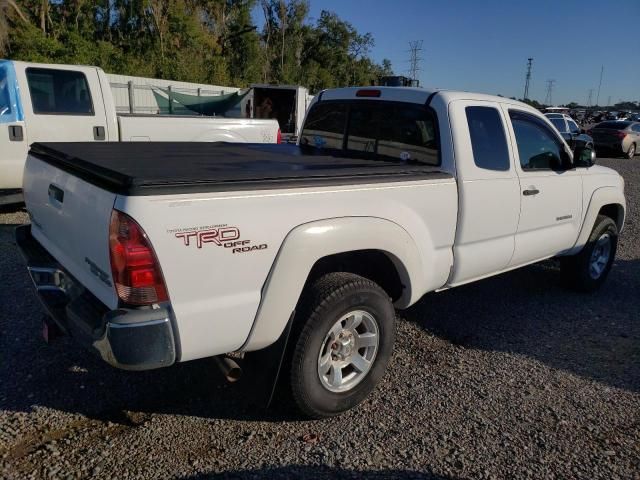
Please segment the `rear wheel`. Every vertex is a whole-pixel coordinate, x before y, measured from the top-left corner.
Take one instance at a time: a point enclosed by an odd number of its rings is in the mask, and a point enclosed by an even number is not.
[[[636,152],[636,144],[634,143],[632,143],[628,150],[626,154],[627,158],[631,159],[635,156]]]
[[[350,273],[331,273],[320,278],[304,292],[296,314],[299,335],[296,339],[291,362],[290,385],[294,400],[301,411],[311,418],[329,417],[345,411],[360,403],[373,389],[383,376],[392,351],[395,335],[395,314],[391,301],[385,291],[375,283],[365,278]]]
[[[613,263],[617,249],[618,231],[616,224],[610,217],[599,215],[596,220],[593,230],[586,244],[581,252],[573,256],[561,257],[561,270],[565,284],[569,287],[579,291],[592,292],[598,289],[606,279]]]

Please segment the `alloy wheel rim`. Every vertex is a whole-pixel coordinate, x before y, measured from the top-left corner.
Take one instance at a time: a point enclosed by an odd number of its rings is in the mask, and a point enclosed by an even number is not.
[[[609,233],[605,233],[599,237],[592,252],[589,267],[589,273],[591,278],[595,280],[601,277],[609,261],[611,253],[611,238]]]
[[[317,367],[318,375],[323,387],[332,392],[344,392],[353,388],[367,376],[375,360],[379,347],[380,335],[377,321],[372,314],[363,310],[355,310],[347,313],[335,322],[325,337],[318,356]]]

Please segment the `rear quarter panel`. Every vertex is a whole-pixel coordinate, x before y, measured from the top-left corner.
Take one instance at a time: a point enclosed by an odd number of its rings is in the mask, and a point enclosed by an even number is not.
[[[260,305],[262,290],[283,240],[294,227],[316,220],[347,217],[372,217],[386,219],[399,225],[409,233],[420,250],[423,293],[438,288],[446,282],[451,264],[451,246],[453,241],[457,211],[456,187],[453,178],[431,181],[264,191],[146,197],[117,197],[116,207],[132,216],[146,231],[159,258],[177,320],[183,361],[224,353],[240,348],[246,341]],[[245,243],[241,247],[257,247],[244,253],[210,242],[198,245],[195,234],[186,242],[184,232],[223,228],[231,232],[229,237]]]

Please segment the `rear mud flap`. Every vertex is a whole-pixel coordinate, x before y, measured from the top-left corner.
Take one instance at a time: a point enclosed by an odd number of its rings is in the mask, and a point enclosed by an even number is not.
[[[267,408],[271,405],[285,359],[288,342],[295,312],[293,311],[281,335],[275,343],[263,349],[251,352],[247,352],[244,356],[242,363],[244,373],[242,379],[238,382],[238,386],[244,391],[248,398],[252,398],[252,402],[261,407]]]

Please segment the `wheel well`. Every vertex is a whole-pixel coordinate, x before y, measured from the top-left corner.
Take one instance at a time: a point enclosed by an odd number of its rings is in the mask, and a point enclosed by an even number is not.
[[[602,206],[599,212],[599,215],[603,215],[608,217],[615,221],[619,231],[622,227],[624,213],[622,206],[618,204],[609,204]]]
[[[347,272],[359,275],[375,282],[386,291],[393,301],[401,297],[404,286],[397,269],[388,254],[379,250],[356,250],[358,251],[345,252],[324,257],[318,260],[312,268],[307,279],[306,286],[323,275],[334,272]]]

